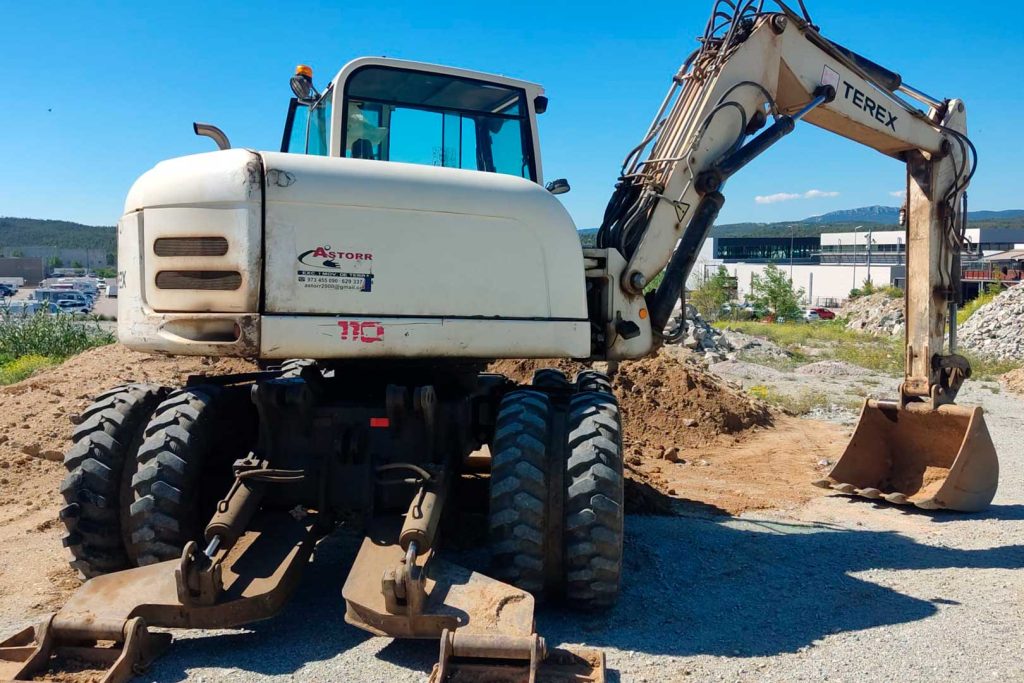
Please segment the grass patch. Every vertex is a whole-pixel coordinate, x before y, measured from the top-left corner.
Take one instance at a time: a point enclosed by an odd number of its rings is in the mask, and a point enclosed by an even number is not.
[[[957,325],[962,325],[979,309],[993,300],[1003,291],[999,286],[988,288],[957,311]]]
[[[972,370],[972,379],[983,381],[998,381],[1001,375],[1019,368],[1024,367],[1024,363],[1018,360],[1006,360],[975,356],[968,353],[963,353],[970,363]]]
[[[65,314],[38,313],[33,315],[0,315],[0,385],[17,382],[44,368],[57,364],[69,357],[91,348],[115,342],[114,334],[100,328],[94,319],[75,319]]]
[[[820,359],[841,360],[870,370],[898,376],[903,370],[903,339],[884,336],[873,336],[846,329],[846,320],[838,319],[811,323],[769,323],[745,321],[723,323],[721,327],[768,339],[793,354],[793,358],[784,362],[778,369],[786,369],[808,361],[811,356]],[[808,354],[807,350],[824,350],[824,353]]]
[[[799,416],[806,415],[818,409],[825,409],[834,403],[828,394],[818,391],[809,391],[794,395],[778,391],[777,389],[763,385],[753,385],[747,390],[752,396],[784,410],[789,413]]]
[[[0,385],[12,384],[26,379],[39,371],[56,365],[59,361],[45,356],[31,354],[0,364]]]
[[[750,357],[749,361],[781,370],[787,370],[810,361],[812,357],[819,360],[839,360],[864,368],[897,377],[904,373],[903,336],[873,336],[846,329],[843,319],[811,323],[768,323],[749,321],[723,321],[718,327],[769,339],[794,355],[791,359],[767,359],[757,356]],[[1020,360],[1002,360],[979,356],[960,350],[972,366],[972,380],[995,381],[1003,374],[1024,366]]]

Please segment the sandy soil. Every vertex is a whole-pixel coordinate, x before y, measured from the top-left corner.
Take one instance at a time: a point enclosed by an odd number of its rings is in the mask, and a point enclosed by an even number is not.
[[[94,396],[110,388],[133,381],[158,383],[170,386],[181,385],[189,375],[216,374],[252,370],[251,364],[233,359],[167,358],[132,352],[117,344],[88,351],[57,367],[17,384],[0,388],[0,546],[5,550],[0,556],[0,616],[50,612],[60,606],[79,583],[76,573],[68,567],[60,540],[63,527],[57,516],[63,502],[58,489],[65,472],[61,461],[79,413],[91,403]]]
[[[1002,383],[1006,386],[1009,391],[1024,395],[1024,367],[1005,374],[1000,378]]]

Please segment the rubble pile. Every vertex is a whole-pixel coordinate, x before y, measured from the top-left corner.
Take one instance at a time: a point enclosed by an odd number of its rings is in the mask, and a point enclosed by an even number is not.
[[[847,318],[847,329],[877,336],[898,336],[903,334],[905,329],[904,304],[903,298],[894,298],[884,291],[848,300],[837,313],[838,317]]]
[[[694,306],[687,304],[685,308],[685,320],[682,319],[682,311],[677,307],[668,329],[669,335],[678,330],[680,325],[684,325],[683,331],[677,342],[692,351],[702,356],[704,361],[709,365],[728,359],[732,360],[736,358],[735,351],[738,351],[723,332],[715,328],[705,321]]]
[[[992,358],[1024,360],[1024,286],[1016,285],[1007,289],[989,303],[978,309],[959,329],[958,338],[960,347],[976,354]]]

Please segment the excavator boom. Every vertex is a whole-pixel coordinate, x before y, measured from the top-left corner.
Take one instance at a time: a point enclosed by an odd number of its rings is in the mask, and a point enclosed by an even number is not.
[[[683,64],[644,139],[628,156],[598,235],[598,246],[619,251],[627,261],[619,284],[625,295],[639,296],[655,275],[664,270],[665,277],[648,301],[654,334],[663,329],[723,202],[726,180],[805,121],[905,162],[907,173],[907,257],[905,374],[897,402],[867,402],[860,425],[847,451],[828,478],[816,483],[845,492],[924,506],[971,510],[986,506],[995,493],[998,465],[980,409],[938,408],[952,404],[963,381],[971,375],[968,361],[955,353],[955,327],[947,339],[947,325],[959,299],[959,252],[964,243],[966,190],[976,164],[976,152],[966,134],[966,110],[962,100],[936,100],[903,83],[900,75],[828,40],[803,16],[779,1],[780,12],[764,12],[762,2],[717,2],[699,48]],[[941,456],[928,447],[932,428],[955,423],[961,426],[948,435],[959,447]],[[966,469],[974,474],[947,482],[946,473],[958,474]],[[895,425],[881,435],[880,425]]]

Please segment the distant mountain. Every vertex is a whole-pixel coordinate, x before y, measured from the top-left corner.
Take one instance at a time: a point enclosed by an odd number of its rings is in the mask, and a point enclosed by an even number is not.
[[[968,211],[968,221],[1004,220],[1024,218],[1024,209],[1010,209],[1012,210],[990,211],[986,210],[978,211]]]
[[[863,226],[881,226],[875,229],[898,230],[898,207],[871,206],[832,212],[798,221],[788,221],[772,223],[743,223],[715,225],[710,233],[712,237],[800,237],[815,236],[828,233],[851,232]],[[998,211],[969,211],[968,216],[968,227],[979,228],[1005,228],[1024,229],[1024,208]],[[579,230],[584,246],[594,246],[596,229]]]
[[[805,223],[826,224],[837,223],[862,222],[898,224],[899,207],[874,206],[834,211],[818,216],[809,217],[800,222]]]

